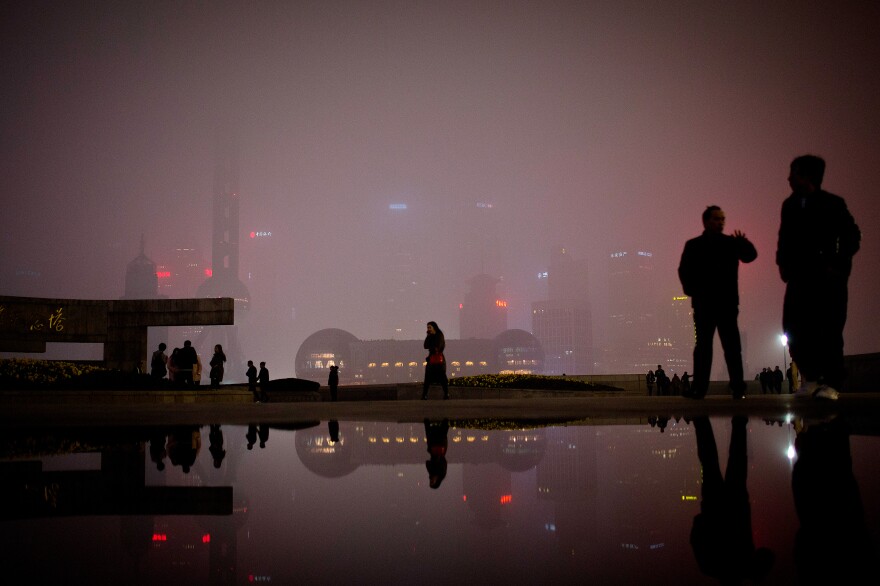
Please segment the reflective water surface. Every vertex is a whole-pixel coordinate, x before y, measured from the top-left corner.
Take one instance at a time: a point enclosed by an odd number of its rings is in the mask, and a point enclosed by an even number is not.
[[[6,583],[87,584],[274,584],[530,583],[694,584],[761,580],[775,584],[798,583],[798,576],[823,579],[876,568],[880,507],[880,439],[837,420],[830,423],[727,418],[635,419],[618,423],[519,428],[488,420],[409,423],[313,422],[286,429],[261,425],[60,432],[26,437],[4,437],[0,474],[4,507],[2,528]]]

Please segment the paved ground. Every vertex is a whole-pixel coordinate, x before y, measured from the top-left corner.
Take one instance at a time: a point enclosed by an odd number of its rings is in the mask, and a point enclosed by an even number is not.
[[[151,403],[147,404],[121,400],[83,403],[75,401],[48,403],[23,400],[21,396],[0,395],[0,428],[8,429],[42,427],[171,425],[216,423],[227,424],[267,423],[282,426],[294,426],[299,423],[334,419],[348,421],[421,421],[425,418],[530,420],[541,421],[586,421],[595,423],[655,416],[733,415],[740,414],[761,418],[782,419],[791,414],[811,418],[823,418],[838,414],[846,415],[869,433],[880,433],[880,393],[845,394],[836,402],[796,399],[792,395],[771,396],[753,396],[737,401],[725,396],[711,396],[699,401],[676,397],[615,396],[552,398],[541,397],[484,399],[353,401],[326,402],[322,401],[256,404],[239,400],[231,401]]]

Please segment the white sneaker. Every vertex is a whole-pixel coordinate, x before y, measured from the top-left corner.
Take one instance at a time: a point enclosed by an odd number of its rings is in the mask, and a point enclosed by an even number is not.
[[[832,387],[824,384],[818,387],[813,393],[812,396],[818,399],[833,400],[838,400],[839,396],[839,392]]]
[[[817,381],[810,381],[804,380],[800,386],[794,393],[795,398],[808,398],[812,397],[814,392],[818,389],[819,385]]]

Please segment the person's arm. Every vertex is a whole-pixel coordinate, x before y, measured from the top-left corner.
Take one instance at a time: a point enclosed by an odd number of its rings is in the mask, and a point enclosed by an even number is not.
[[[753,261],[757,258],[757,251],[753,243],[747,239],[744,233],[736,229],[733,234],[736,245],[737,256],[740,261],[744,263],[749,263]]]

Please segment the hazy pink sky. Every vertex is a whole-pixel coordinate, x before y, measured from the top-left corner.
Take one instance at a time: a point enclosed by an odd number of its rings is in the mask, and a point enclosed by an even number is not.
[[[844,196],[863,233],[862,250],[855,259],[846,340],[848,354],[880,351],[876,330],[879,239],[871,221],[880,215],[871,173],[880,155],[879,7],[867,2],[614,2],[171,2],[123,3],[13,2],[0,7],[2,190],[0,294],[93,298],[121,297],[125,264],[137,254],[143,232],[148,256],[161,263],[175,246],[197,247],[209,261],[213,154],[218,124],[239,128],[243,231],[272,230],[272,244],[242,243],[242,271],[271,272],[274,298],[253,309],[259,323],[285,325],[255,345],[254,354],[292,356],[305,336],[325,327],[341,327],[364,339],[378,338],[385,251],[391,202],[409,203],[408,237],[418,239],[425,319],[435,319],[454,338],[458,329],[456,311],[469,278],[482,270],[505,279],[498,291],[510,301],[510,326],[530,330],[529,305],[545,296],[534,276],[547,267],[551,246],[564,245],[575,258],[589,259],[596,337],[602,337],[608,253],[618,248],[653,250],[659,299],[681,292],[675,272],[684,242],[701,231],[700,214],[707,204],[719,204],[727,212],[728,230],[743,229],[758,247],[759,259],[741,270],[741,327],[748,337],[747,359],[751,365],[778,364],[782,290],[774,262],[780,203],[788,195],[787,170],[792,157],[809,152],[827,158],[826,189]],[[494,205],[485,223],[467,217],[477,200]],[[30,288],[15,273],[35,269],[44,276]]]

